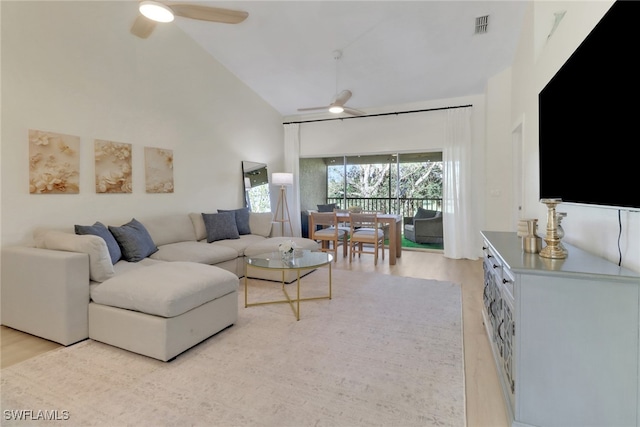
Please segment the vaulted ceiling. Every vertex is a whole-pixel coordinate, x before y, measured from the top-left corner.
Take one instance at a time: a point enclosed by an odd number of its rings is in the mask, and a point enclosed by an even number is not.
[[[371,111],[425,101],[472,95],[483,93],[488,79],[511,65],[521,29],[525,9],[530,0],[500,1],[267,1],[200,1],[191,3],[246,11],[250,14],[244,22],[234,25],[208,22],[178,17],[171,25],[175,24],[284,116],[299,115],[297,108],[327,106],[338,92],[348,88],[353,94],[346,106],[366,111]],[[476,34],[476,18],[488,16],[486,32]],[[343,53],[340,59],[335,59],[337,50]]]

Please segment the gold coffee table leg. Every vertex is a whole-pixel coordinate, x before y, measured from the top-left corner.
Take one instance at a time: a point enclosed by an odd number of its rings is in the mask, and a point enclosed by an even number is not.
[[[297,296],[295,300],[291,299],[286,289],[283,275],[282,290],[287,299],[285,302],[288,302],[293,312],[296,317],[296,320],[300,321],[300,300],[301,302],[300,293],[300,268],[297,271],[297,279],[296,283],[297,289]],[[297,304],[294,306],[294,302]]]
[[[245,308],[249,307],[248,306],[248,277],[247,279],[248,273],[248,264],[245,263],[244,270],[244,290],[245,304]]]
[[[300,320],[300,282],[301,280],[300,275],[300,271],[298,268],[297,275],[297,310],[296,317],[297,315],[297,320]]]
[[[332,267],[330,262],[328,266],[329,268],[329,299],[332,299]]]
[[[333,258],[329,255],[322,254],[327,258],[319,260],[315,259],[313,264],[309,264],[298,268],[282,267],[274,267],[268,264],[256,265],[245,262],[244,270],[245,276],[244,280],[245,286],[245,307],[270,304],[287,303],[289,304],[297,320],[300,321],[300,302],[305,301],[325,299],[332,299],[332,264]],[[253,302],[249,304],[248,297],[248,272],[249,266],[261,269],[272,270],[280,270],[282,274],[281,287],[286,299],[281,300]],[[301,297],[301,270],[314,270],[328,264],[329,270],[329,286],[328,295],[304,298]],[[286,288],[285,273],[292,270],[296,270],[297,275],[296,286],[296,298],[292,299],[288,293]],[[254,262],[258,263],[269,258],[261,258],[259,256],[254,258]],[[272,254],[263,254],[267,256]]]

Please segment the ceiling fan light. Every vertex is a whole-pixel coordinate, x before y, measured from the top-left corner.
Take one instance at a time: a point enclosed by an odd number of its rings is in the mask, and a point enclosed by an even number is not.
[[[147,0],[140,3],[139,8],[140,13],[149,19],[159,22],[172,22],[174,19],[174,15],[170,8],[156,1]]]
[[[332,106],[329,108],[329,112],[336,114],[342,113],[344,110],[345,109],[341,106]]]

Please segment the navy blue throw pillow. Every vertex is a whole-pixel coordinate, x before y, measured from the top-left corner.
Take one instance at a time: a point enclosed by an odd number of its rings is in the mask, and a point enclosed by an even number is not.
[[[234,212],[222,212],[218,213],[201,213],[204,221],[207,234],[207,242],[209,243],[220,240],[231,239],[239,239],[239,234],[236,223]]]
[[[249,208],[243,208],[232,210],[226,210],[218,209],[218,213],[227,212],[233,212],[235,215],[235,219],[237,228],[239,235],[244,235],[251,234],[249,222],[250,213]]]
[[[142,223],[133,218],[131,221],[119,227],[111,226],[107,227],[113,235],[121,248],[123,258],[127,261],[132,262],[138,262],[159,250],[158,249],[150,235]]]

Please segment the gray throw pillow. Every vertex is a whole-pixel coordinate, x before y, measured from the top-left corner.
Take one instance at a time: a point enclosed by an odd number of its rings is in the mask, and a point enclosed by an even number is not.
[[[241,209],[230,210],[226,210],[218,209],[218,213],[227,212],[233,212],[235,215],[235,219],[237,228],[239,235],[244,235],[251,234],[250,224],[249,223],[250,213],[249,208],[239,208]]]
[[[107,227],[113,235],[120,246],[122,252],[122,256],[126,261],[133,262],[138,262],[152,254],[158,250],[150,235],[142,223],[141,223],[134,218],[129,222],[119,227],[111,226]]]
[[[229,239],[238,239],[240,236],[237,227],[234,212],[223,212],[219,213],[202,213],[202,215],[207,233],[207,242],[209,243],[220,240]]]
[[[317,205],[318,211],[319,212],[333,212],[337,205],[335,204],[337,203],[331,203],[333,204],[329,204]]]
[[[104,239],[107,245],[112,264],[116,264],[121,259],[122,255],[120,247],[114,237],[106,226],[100,222],[96,222],[93,226],[76,225],[74,226],[76,235],[95,235]]]

